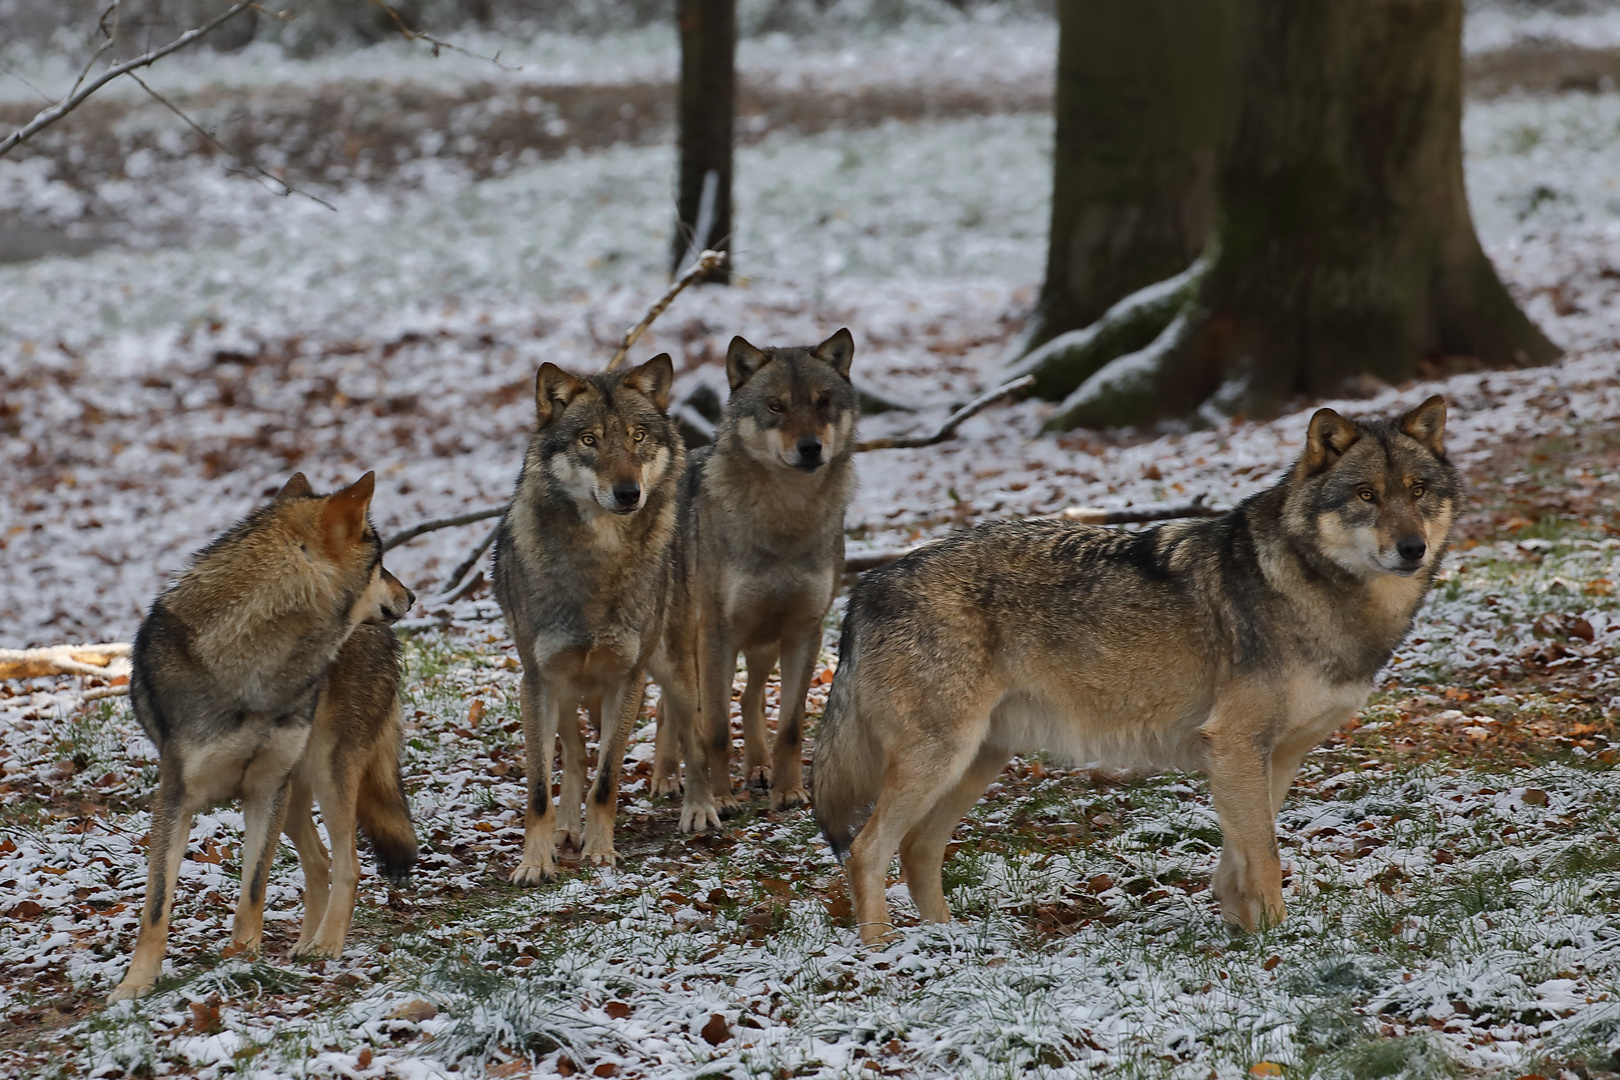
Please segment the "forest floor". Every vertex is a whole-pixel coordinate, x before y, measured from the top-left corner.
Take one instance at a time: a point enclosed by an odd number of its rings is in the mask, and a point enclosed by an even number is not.
[[[570,865],[557,884],[525,891],[504,883],[521,844],[522,765],[512,647],[487,592],[448,605],[430,598],[480,530],[445,530],[390,552],[389,564],[426,599],[407,623],[406,777],[424,857],[407,889],[367,877],[343,960],[289,964],[302,877],[285,849],[267,897],[270,948],[260,962],[221,958],[238,880],[239,813],[228,807],[199,818],[182,876],[168,978],[149,1000],[104,1010],[134,937],[156,756],[122,701],[83,702],[87,679],[0,683],[0,1076],[117,1075],[1081,1076],[1102,1066],[1153,1077],[1592,1075],[1620,1071],[1620,328],[1620,94],[1599,90],[1474,101],[1465,118],[1471,200],[1486,244],[1518,300],[1571,354],[1544,370],[1452,373],[1334,405],[1350,414],[1385,414],[1442,391],[1452,406],[1448,438],[1471,498],[1442,579],[1361,717],[1308,760],[1280,822],[1290,919],[1248,938],[1223,930],[1207,888],[1220,840],[1202,777],[1113,775],[1035,756],[1013,763],[960,828],[946,874],[956,924],[918,927],[902,885],[891,892],[905,938],[877,953],[856,946],[839,871],[804,812],[745,811],[715,837],[682,838],[675,805],[647,797],[651,729],[631,743],[613,871]],[[143,607],[191,552],[300,468],[325,487],[376,467],[381,530],[503,500],[522,454],[535,365],[594,366],[662,288],[671,153],[633,138],[481,170],[456,156],[488,112],[447,113],[447,144],[375,182],[305,171],[340,211],[274,196],[142,118],[108,123],[131,151],[120,170],[59,175],[50,154],[0,168],[0,195],[58,231],[85,224],[86,254],[0,267],[0,616],[10,645],[128,638]],[[683,295],[637,353],[674,352],[680,395],[716,381],[730,335],[783,344],[854,329],[857,379],[919,407],[863,420],[868,435],[924,429],[997,377],[1029,306],[1044,252],[1050,118],[1021,108],[879,124],[765,131],[739,154],[739,287]],[[862,455],[851,552],[924,540],[987,518],[1206,495],[1225,505],[1264,485],[1297,454],[1312,401],[1269,424],[1236,419],[1206,430],[1039,436],[1042,402],[992,407],[940,447]],[[844,72],[846,92],[988,56],[1011,86],[1051,43],[1016,28],[922,35],[923,46],[757,61],[786,73]],[[652,86],[665,54],[632,44],[572,58]],[[259,81],[308,97],[319,73],[273,66]],[[834,610],[820,676],[836,666]]]

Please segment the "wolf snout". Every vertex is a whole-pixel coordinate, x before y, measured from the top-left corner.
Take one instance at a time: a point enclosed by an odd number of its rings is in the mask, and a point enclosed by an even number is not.
[[[799,467],[812,471],[823,463],[823,444],[817,436],[807,435],[798,439],[796,446]]]
[[[620,512],[629,512],[639,508],[642,491],[638,482],[627,480],[622,480],[615,483],[612,487],[611,492],[615,507]]]
[[[1413,535],[1399,538],[1396,543],[1396,552],[1404,562],[1411,564],[1419,563],[1423,558],[1427,549],[1426,541],[1420,536]]]

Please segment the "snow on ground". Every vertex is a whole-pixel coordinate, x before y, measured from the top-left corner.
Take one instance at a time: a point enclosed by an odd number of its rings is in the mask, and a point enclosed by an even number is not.
[[[288,965],[301,881],[285,853],[268,896],[272,953],[260,962],[218,959],[236,889],[240,815],[228,807],[200,819],[182,878],[169,985],[150,1001],[101,1013],[96,1005],[123,971],[140,899],[155,756],[122,702],[82,705],[78,686],[41,681],[0,685],[1,1073],[416,1076],[464,1074],[1078,1076],[1102,1066],[1153,1075],[1234,1080],[1263,1060],[1299,1075],[1614,1072],[1620,1035],[1616,830],[1620,822],[1620,614],[1615,604],[1620,204],[1613,190],[1620,95],[1475,102],[1466,115],[1470,193],[1486,244],[1527,309],[1574,353],[1559,366],[1396,387],[1342,410],[1386,413],[1441,390],[1453,404],[1449,441],[1479,500],[1445,578],[1358,725],[1310,760],[1282,820],[1291,920],[1246,939],[1220,930],[1207,886],[1219,840],[1200,779],[1111,777],[1035,759],[1014,763],[965,825],[946,880],[958,925],[920,929],[881,954],[856,949],[835,867],[803,814],[748,812],[716,839],[679,838],[672,806],[647,798],[651,731],[632,743],[616,871],[574,868],[555,886],[526,892],[501,884],[522,837],[515,660],[487,595],[418,610],[408,653],[406,774],[425,856],[410,890],[366,879],[349,956],[323,965]],[[273,197],[210,164],[129,182],[125,205],[195,229],[189,242],[0,268],[0,620],[7,645],[126,637],[168,572],[298,468],[329,486],[376,467],[382,531],[505,498],[524,442],[537,363],[596,366],[661,288],[671,157],[667,148],[629,146],[526,165],[489,180],[430,165],[408,186],[333,189],[340,213]],[[868,434],[923,430],[997,376],[1037,285],[1044,251],[1050,121],[1016,114],[762,140],[739,155],[739,287],[683,294],[636,352],[675,354],[681,391],[712,380],[733,332],[760,342],[816,341],[841,324],[857,334],[856,377],[922,409],[867,418]],[[895,547],[986,517],[1207,495],[1223,504],[1261,486],[1296,454],[1308,413],[1193,432],[1036,437],[1045,405],[993,407],[942,447],[863,454],[851,548]],[[477,526],[432,534],[390,553],[389,564],[424,597],[481,534]],[[6,199],[70,198],[24,164],[0,164]]]

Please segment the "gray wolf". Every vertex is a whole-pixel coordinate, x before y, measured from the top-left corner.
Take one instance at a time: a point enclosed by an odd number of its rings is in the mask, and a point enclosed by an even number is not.
[[[148,890],[131,966],[110,1000],[138,997],[151,990],[161,970],[177,877],[194,813],[214,803],[239,798],[243,801],[242,889],[233,924],[232,951],[256,954],[260,949],[265,886],[296,778],[325,771],[321,764],[301,765],[318,723],[332,718],[318,707],[331,670],[358,627],[397,620],[415,599],[382,565],[381,543],[367,518],[375,480],[369,472],[356,483],[329,496],[316,496],[302,474],[295,474],[275,497],[197,553],[189,569],[154,601],[133,642],[130,698],[136,717],[161,754],[150,836]],[[326,801],[327,788],[316,786],[338,842],[342,810]],[[318,878],[321,872],[306,861],[306,873]],[[382,845],[399,847],[391,831]],[[311,934],[310,943],[331,941]]]
[[[607,865],[614,863],[613,828],[624,749],[641,710],[646,672],[662,634],[670,585],[678,482],[685,462],[684,447],[667,412],[674,365],[666,353],[628,371],[576,377],[547,362],[536,377],[536,422],[510,504],[495,539],[493,584],[523,666],[521,694],[528,786],[524,851],[511,881],[528,885],[553,878],[557,843],[579,844],[588,862]],[[582,702],[590,707],[601,726],[599,761],[583,828],[584,744],[578,716]],[[551,785],[553,747],[561,732],[564,767],[559,806],[553,807]]]
[[[843,574],[845,512],[854,490],[854,430],[860,404],[849,376],[855,346],[849,330],[841,329],[818,345],[759,349],[739,336],[731,341],[726,358],[730,397],[713,445],[692,452],[682,487],[680,522],[682,573],[668,631],[663,668],[679,679],[694,679],[700,706],[693,715],[671,716],[661,702],[653,790],[662,794],[678,787],[679,734],[697,722],[708,761],[708,783],[694,782],[694,760],[688,755],[683,829],[718,823],[709,802],[722,809],[738,805],[731,793],[729,703],[739,652],[747,659],[748,678],[741,703],[745,740],[745,783],[769,788],[772,809],[806,803],[801,757],[806,695],[821,644],[822,624]],[[781,706],[776,737],[768,759],[764,682],[781,659]],[[668,699],[672,687],[659,679]],[[674,697],[691,696],[690,685]]]
[[[1323,408],[1310,421],[1302,455],[1278,481],[1223,516],[1132,532],[1053,521],[1009,521],[982,525],[866,574],[852,591],[842,631],[839,661],[812,766],[815,816],[837,855],[847,855],[855,918],[864,941],[875,944],[892,932],[884,900],[885,875],[897,848],[918,913],[927,921],[949,921],[940,872],[949,835],[1012,755],[1042,749],[1110,767],[1206,770],[1224,841],[1213,884],[1225,920],[1249,931],[1285,916],[1274,818],[1306,753],[1363,706],[1375,675],[1407,633],[1442,559],[1460,496],[1459,479],[1444,454],[1445,403],[1437,395],[1401,417],[1356,423]]]

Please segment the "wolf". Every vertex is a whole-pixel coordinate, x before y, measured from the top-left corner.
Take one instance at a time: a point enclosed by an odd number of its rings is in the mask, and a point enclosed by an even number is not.
[[[745,783],[769,788],[772,809],[806,804],[801,758],[806,696],[821,644],[822,624],[841,579],[844,559],[844,517],[855,488],[854,452],[858,397],[849,377],[855,347],[850,330],[842,328],[818,345],[759,349],[738,335],[730,342],[725,360],[731,396],[713,444],[691,453],[682,486],[680,513],[681,579],[675,584],[679,598],[667,632],[662,670],[696,681],[674,697],[699,696],[697,715],[671,716],[661,701],[652,790],[665,794],[679,787],[679,756],[688,724],[700,724],[709,777],[694,784],[694,760],[689,754],[682,828],[699,829],[719,821],[712,811],[738,805],[731,793],[729,703],[739,652],[747,659],[748,677],[741,703],[745,741]],[[764,684],[780,658],[782,677],[778,730],[768,758]]]
[[[300,765],[307,748],[328,736],[311,737],[318,722],[334,718],[319,708],[330,671],[358,627],[399,619],[415,599],[383,566],[381,544],[368,516],[375,476],[368,472],[354,484],[328,496],[316,496],[302,473],[294,475],[268,505],[258,508],[195,555],[191,566],[153,603],[132,644],[130,696],[135,715],[160,752],[159,787],[153,804],[147,895],[130,969],[111,995],[113,1001],[144,995],[161,972],[177,876],[194,814],[211,804],[239,797],[243,803],[242,889],[233,924],[232,951],[257,954],[261,943],[265,886],[296,778],[323,771],[321,764]],[[316,785],[329,819],[340,820],[342,810]],[[305,871],[318,879],[320,871],[306,861]]]
[[[522,662],[521,700],[528,788],[523,854],[510,879],[520,885],[552,879],[558,842],[578,844],[589,863],[614,864],[613,828],[624,748],[641,709],[645,677],[663,632],[670,585],[678,487],[686,452],[668,412],[674,363],[665,353],[625,372],[575,376],[548,362],[536,374],[536,422],[509,507],[498,527],[494,548],[493,586]],[[583,827],[584,745],[578,716],[584,702],[601,724],[599,762]],[[551,788],[553,749],[560,731],[563,750],[563,781],[555,814]]]
[[[1047,520],[990,523],[925,547],[863,577],[852,591],[842,630],[838,665],[811,767],[816,818],[837,856],[847,860],[855,917],[863,942],[877,944],[893,933],[885,905],[885,875],[897,847],[912,898],[925,921],[949,921],[940,872],[949,835],[1012,755],[1044,748],[1082,761],[1122,767],[1206,770],[1224,842],[1212,888],[1227,922],[1248,931],[1283,919],[1282,875],[1275,832],[1275,816],[1306,753],[1363,707],[1375,674],[1404,638],[1442,560],[1461,495],[1459,479],[1444,451],[1445,402],[1438,395],[1398,417],[1355,423],[1324,407],[1312,416],[1301,456],[1275,483],[1222,516],[1131,532]]]

